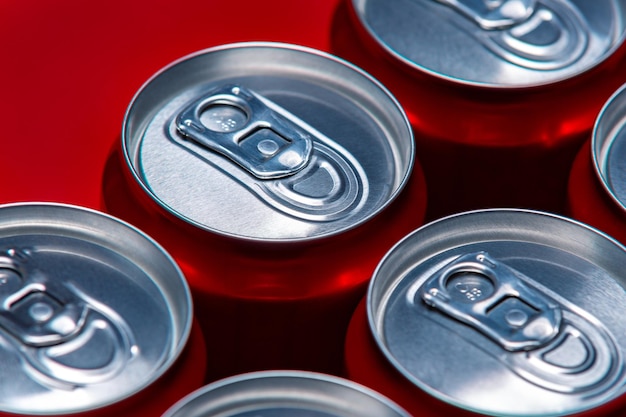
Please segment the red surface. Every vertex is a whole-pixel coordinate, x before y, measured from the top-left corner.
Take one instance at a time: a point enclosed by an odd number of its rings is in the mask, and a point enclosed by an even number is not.
[[[68,203],[99,209],[101,201],[103,171],[110,149],[118,140],[125,109],[136,91],[157,70],[174,60],[195,51],[220,44],[243,41],[276,41],[300,44],[324,50],[329,50],[329,24],[337,1],[276,0],[268,2],[244,0],[232,2],[210,0],[92,1],[74,0],[41,1],[0,1],[0,113],[2,117],[0,164],[0,202],[44,201]],[[177,390],[168,389],[168,402],[198,386],[203,381],[205,365],[204,349],[195,347],[183,371],[177,370],[161,381],[159,388],[177,386]],[[118,415],[158,415],[163,407],[144,409],[140,403],[139,410]],[[150,400],[163,404],[160,394]]]
[[[372,219],[353,230],[331,237],[309,242],[263,244],[232,239],[198,229],[167,213],[146,194],[132,178],[119,153],[114,151],[106,164],[103,187],[103,209],[135,225],[159,241],[180,265],[190,285],[197,317],[206,336],[207,354],[207,381],[246,372],[273,369],[301,369],[340,375],[343,365],[343,346],[349,320],[359,300],[364,296],[368,282],[376,266],[388,250],[398,241],[423,223],[426,206],[424,177],[418,164],[402,193],[384,210]]]
[[[123,177],[124,168],[114,154],[107,160],[108,151],[119,145],[119,135],[125,109],[134,94],[151,75],[174,60],[196,51],[221,44],[243,41],[274,41],[298,44],[326,51],[330,49],[331,25],[339,1],[220,2],[192,1],[115,2],[96,6],[77,1],[44,12],[38,7],[29,11],[41,15],[27,39],[22,39],[8,55],[19,54],[29,62],[18,65],[37,72],[29,100],[9,82],[16,100],[22,108],[39,91],[57,101],[44,112],[39,109],[38,137],[45,131],[50,133],[25,142],[43,143],[46,149],[36,148],[22,154],[34,161],[35,171],[18,162],[8,169],[16,179],[5,197],[8,201],[38,199],[62,201],[105,209],[100,203],[103,190],[107,211],[134,224],[155,238],[175,257],[191,284],[198,318],[207,337],[209,380],[239,372],[285,367],[338,373],[341,369],[343,340],[349,318],[376,264],[394,243],[423,222],[425,209],[424,180],[418,167],[411,196],[402,198],[374,223],[333,241],[325,240],[312,245],[263,249],[200,234],[160,212],[150,201],[136,201],[143,191],[126,187],[134,180]],[[49,62],[31,54],[35,48],[49,57]],[[23,21],[30,21],[28,10],[17,10]],[[23,23],[14,25],[14,30],[25,31]],[[16,114],[13,118],[25,117],[12,107]],[[24,70],[16,68],[15,75],[22,75]]]
[[[0,113],[2,117],[0,164],[0,203],[20,201],[56,201],[97,208],[100,199],[101,177],[108,151],[118,138],[125,110],[133,95],[149,76],[168,63],[191,52],[223,43],[258,40],[295,43],[324,50],[329,49],[329,26],[337,1],[275,0],[267,2],[244,0],[236,2],[209,0],[163,0],[137,1],[115,0],[100,2],[77,0],[37,1],[8,0],[0,2]]]
[[[2,117],[0,165],[0,203],[23,201],[54,201],[100,208],[102,176],[110,149],[118,140],[125,109],[136,91],[153,73],[174,60],[195,51],[220,44],[243,41],[281,41],[331,51],[331,38],[345,30],[344,21],[334,15],[341,0],[274,0],[267,2],[244,0],[233,2],[210,0],[163,0],[141,1],[113,0],[102,2],[79,0],[33,1],[8,0],[0,2],[0,113]],[[574,121],[550,128],[566,134],[579,135],[585,128]],[[582,124],[586,124],[599,105],[590,106],[576,95],[568,95],[568,102],[578,102],[587,109]],[[401,103],[410,100],[411,90],[399,97]],[[422,120],[410,111],[412,122],[418,126]],[[389,78],[391,92],[402,93]]]
[[[196,51],[221,44],[243,41],[274,41],[298,44],[326,51],[330,49],[330,25],[339,0],[314,1],[277,0],[266,2],[245,0],[236,2],[208,0],[173,0],[92,2],[81,0],[60,0],[55,2],[7,1],[0,3],[0,90],[2,94],[0,113],[3,117],[0,203],[23,201],[49,201],[69,203],[100,209],[103,173],[109,152],[118,141],[125,110],[134,94],[151,75],[174,60]],[[360,278],[368,275],[391,242],[383,241],[374,256],[358,268]],[[361,294],[365,287],[362,279],[356,284],[347,279],[350,290]],[[423,214],[415,213],[415,226],[422,222]],[[193,266],[184,264],[187,273],[193,275]],[[213,355],[212,360],[221,364],[222,358]],[[280,359],[285,356],[283,347],[277,354]],[[294,304],[289,311],[304,307]],[[399,239],[407,229],[393,236]],[[289,355],[302,356],[296,350]],[[308,329],[298,328],[305,335]]]
[[[591,151],[591,140],[589,139],[579,152],[574,162],[569,179],[568,190],[568,215],[580,221],[595,227],[613,237],[626,246],[626,210],[618,206],[617,202],[611,199],[606,189],[600,181],[594,169]]]

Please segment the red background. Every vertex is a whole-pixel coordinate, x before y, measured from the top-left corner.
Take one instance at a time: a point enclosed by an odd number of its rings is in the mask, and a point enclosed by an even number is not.
[[[276,41],[302,45],[328,51],[330,47],[330,25],[339,0],[274,0],[270,1],[162,0],[143,1],[121,0],[96,1],[74,0],[39,1],[5,0],[0,3],[0,114],[2,119],[0,158],[0,203],[31,201],[54,201],[99,208],[102,175],[108,152],[118,139],[125,110],[134,94],[151,75],[172,61],[195,51],[221,44],[244,41]]]

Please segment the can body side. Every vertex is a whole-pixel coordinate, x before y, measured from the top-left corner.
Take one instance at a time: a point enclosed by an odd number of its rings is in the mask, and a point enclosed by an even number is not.
[[[423,160],[423,167],[429,188],[429,206],[427,218],[432,219],[457,212],[488,207],[523,207],[558,212],[565,210],[567,176],[577,150],[588,136],[598,111],[609,96],[621,83],[621,76],[626,66],[624,45],[598,66],[578,76],[551,84],[524,88],[498,88],[464,85],[441,79],[408,67],[393,59],[360,26],[350,1],[343,1],[337,10],[333,24],[332,40],[334,52],[360,66],[383,82],[398,99],[407,113],[414,130],[417,154]]]
[[[148,197],[132,179],[119,147],[115,146],[109,157],[103,183],[103,209],[144,229],[171,253],[187,277],[194,299],[195,312],[206,338],[208,381],[243,372],[280,368],[292,368],[337,374],[341,372],[343,359],[342,348],[345,334],[350,316],[359,299],[364,295],[368,280],[381,257],[399,238],[423,223],[426,201],[423,175],[413,175],[405,189],[391,205],[368,222],[346,233],[303,244],[284,244],[245,242],[201,230],[169,214]]]
[[[453,415],[463,417],[475,416],[476,415],[453,407],[439,401],[414,386],[388,363],[376,344],[368,326],[366,308],[366,301],[364,297],[359,303],[351,319],[346,337],[345,348],[345,372],[347,378],[367,386],[392,399],[415,417],[433,417],[445,415]]]
[[[597,228],[612,236],[621,242],[626,244],[626,214],[610,199],[595,172],[591,152],[591,142],[589,139],[580,150],[572,167],[568,185],[568,212],[572,217]]]

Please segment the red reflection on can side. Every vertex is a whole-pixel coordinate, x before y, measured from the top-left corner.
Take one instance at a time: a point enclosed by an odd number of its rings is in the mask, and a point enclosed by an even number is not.
[[[191,287],[196,316],[206,337],[207,353],[207,381],[244,372],[272,369],[300,369],[339,375],[343,369],[343,345],[349,320],[359,300],[363,297],[373,271],[386,252],[400,239],[423,223],[426,207],[425,182],[418,164],[404,189],[390,206],[362,225],[341,234],[308,242],[285,243],[267,242],[248,242],[201,230],[166,212],[152,200],[130,175],[116,146],[109,158],[103,181],[103,209],[135,225],[156,239],[175,259],[183,271]]]
[[[332,51],[366,70],[383,83],[399,101],[409,116],[415,135],[417,155],[421,160],[428,187],[427,221],[462,211],[499,207],[517,207],[564,213],[566,208],[567,180],[576,153],[589,134],[600,108],[617,87],[623,83],[626,66],[626,44],[597,66],[575,77],[547,85],[523,88],[497,88],[466,85],[445,80],[409,67],[392,57],[361,26],[349,0],[343,0],[336,10],[332,26]]]
[[[574,162],[569,179],[568,190],[568,211],[570,216],[582,222],[592,226],[608,234],[618,240],[623,244],[626,244],[626,212],[618,206],[616,202],[611,199],[596,173],[591,152],[591,142],[590,138],[580,150]]]

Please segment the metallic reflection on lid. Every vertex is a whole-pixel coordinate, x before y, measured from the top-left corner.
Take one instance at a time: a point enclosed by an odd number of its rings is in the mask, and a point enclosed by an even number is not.
[[[51,204],[16,204],[0,206],[0,355],[3,365],[0,381],[0,411],[22,414],[58,415],[100,408],[132,396],[152,383],[171,366],[186,343],[191,323],[191,298],[182,274],[169,256],[149,238],[130,226],[104,214],[76,207]]]
[[[545,84],[572,77],[596,65],[612,53],[623,41],[625,35],[624,18],[626,11],[625,3],[620,0],[593,2],[581,0],[398,0],[392,8],[383,0],[352,0],[359,18],[372,37],[391,54],[408,65],[456,82],[501,87],[521,87]]]
[[[402,240],[382,260],[370,284],[367,306],[371,330],[378,345],[389,362],[413,384],[445,402],[480,414],[530,417],[570,415],[602,405],[620,396],[626,387],[626,338],[621,311],[626,307],[626,277],[623,272],[626,256],[626,248],[594,229],[566,218],[534,211],[494,209],[457,214],[424,226]]]
[[[229,417],[391,417],[410,417],[406,412],[385,397],[361,385],[339,377],[306,371],[258,371],[230,377],[210,384],[197,390],[181,400],[167,411],[163,417],[201,417],[211,415]]]
[[[622,85],[605,104],[596,121],[592,137],[592,153],[594,160],[596,172],[607,193],[621,210],[626,212],[626,85]]]
[[[493,340],[505,351],[499,354],[499,359],[513,372],[532,383],[549,390],[573,394],[598,395],[612,389],[623,371],[623,359],[610,333],[597,319],[530,278],[483,252],[460,255],[430,277],[425,283],[421,284],[417,297],[414,301],[416,309],[421,309],[424,303],[443,313],[445,317],[467,324]]]
[[[229,176],[238,178],[241,184],[277,211],[311,221],[330,221],[349,216],[361,209],[367,198],[369,186],[363,167],[341,146],[274,103],[242,86],[226,85],[213,89],[180,112],[170,130],[170,138],[199,156],[204,155],[209,165],[212,151],[227,157],[238,165],[223,164],[221,169]],[[240,121],[232,117],[231,109],[237,109],[242,116]],[[205,122],[201,120],[204,113],[210,113]],[[223,113],[226,107],[230,113],[224,118]],[[211,166],[220,169],[216,164]]]
[[[410,124],[399,104],[383,86],[363,71],[340,59],[316,50],[290,45],[271,43],[241,43],[208,49],[183,58],[160,71],[145,84],[132,101],[126,115],[122,138],[126,161],[138,183],[151,198],[169,213],[201,229],[230,237],[258,241],[306,241],[339,234],[366,222],[388,206],[401,192],[411,173],[415,152]]]

